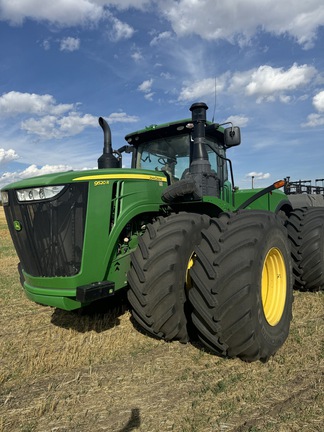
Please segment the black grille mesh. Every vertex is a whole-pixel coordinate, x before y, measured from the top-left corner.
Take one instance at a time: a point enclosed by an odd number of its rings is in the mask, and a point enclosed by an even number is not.
[[[72,276],[80,272],[82,254],[87,203],[87,183],[69,184],[56,199],[41,202],[32,202],[18,203],[15,191],[9,191],[9,206],[5,206],[6,217],[13,241],[15,247],[23,269],[27,273],[36,277]],[[15,231],[13,221],[19,221],[22,227],[22,231]]]

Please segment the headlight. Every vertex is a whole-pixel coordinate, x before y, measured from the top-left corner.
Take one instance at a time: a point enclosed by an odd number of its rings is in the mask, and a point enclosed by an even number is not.
[[[1,194],[1,200],[3,205],[4,205],[8,204],[9,200],[9,197],[8,192],[4,191],[2,191]]]
[[[16,190],[18,201],[22,202],[27,201],[32,201],[50,199],[55,197],[56,196],[63,190],[64,186],[47,186],[43,187],[32,188]]]

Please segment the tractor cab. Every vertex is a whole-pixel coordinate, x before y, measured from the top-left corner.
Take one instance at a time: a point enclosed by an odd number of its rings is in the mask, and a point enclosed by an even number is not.
[[[191,105],[192,118],[160,125],[152,125],[142,130],[128,134],[125,138],[128,144],[115,151],[112,147],[110,126],[103,118],[99,117],[99,123],[104,132],[104,143],[103,154],[98,160],[98,169],[117,168],[122,168],[122,152],[132,153],[132,159],[131,168],[137,169],[163,172],[167,179],[169,187],[178,181],[182,182],[189,180],[197,188],[199,200],[203,196],[219,196],[220,192],[228,178],[227,161],[230,167],[232,187],[234,187],[231,163],[226,157],[226,149],[240,144],[240,128],[232,126],[225,129],[221,126],[229,123],[220,124],[208,122],[206,118],[207,104],[199,102]]]
[[[153,125],[142,130],[129,134],[125,137],[126,141],[133,146],[133,157],[132,168],[160,171],[164,172],[168,179],[168,183],[172,184],[187,177],[189,173],[191,165],[195,158],[194,151],[195,147],[194,138],[194,125],[191,119],[185,119],[177,122],[160,125]],[[226,132],[221,126],[207,122],[204,127],[205,131],[204,141],[202,145],[207,156],[211,172],[217,176],[222,186],[228,178],[228,173],[226,161],[226,148],[229,147]]]

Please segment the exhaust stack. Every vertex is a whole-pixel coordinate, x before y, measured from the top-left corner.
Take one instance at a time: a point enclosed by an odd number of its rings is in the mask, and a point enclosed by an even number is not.
[[[104,142],[103,153],[98,160],[98,169],[111,168],[120,168],[121,166],[120,159],[116,158],[113,154],[114,153],[112,149],[111,130],[107,122],[103,117],[99,117],[98,121],[104,133]]]

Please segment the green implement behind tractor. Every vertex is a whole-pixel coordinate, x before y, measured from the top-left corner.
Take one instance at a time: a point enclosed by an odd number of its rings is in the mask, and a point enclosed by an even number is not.
[[[264,189],[237,190],[234,186],[232,165],[226,154],[227,149],[240,144],[240,128],[212,123],[206,120],[207,104],[197,102],[191,106],[192,118],[147,128],[125,136],[127,144],[118,150],[112,150],[110,125],[100,116],[99,123],[104,133],[103,155],[98,160],[98,169],[89,171],[71,171],[32,178],[8,185],[2,189],[1,194],[9,230],[20,261],[19,268],[21,281],[27,297],[34,302],[67,310],[77,309],[111,296],[120,290],[126,290],[133,317],[146,332],[158,338],[186,342],[193,338],[199,339],[203,345],[213,352],[228,357],[239,357],[247,361],[266,360],[277,351],[287,338],[292,314],[293,284],[302,289],[321,289],[324,284],[323,265],[324,207],[295,206],[289,195],[278,190],[288,182],[280,181]],[[124,152],[132,154],[131,168],[122,168],[122,156]]]

